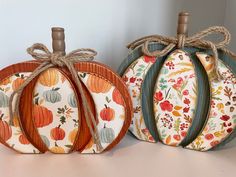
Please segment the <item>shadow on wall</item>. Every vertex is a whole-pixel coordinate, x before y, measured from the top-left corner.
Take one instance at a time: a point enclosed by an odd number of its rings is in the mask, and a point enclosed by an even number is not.
[[[123,4],[123,9],[119,10],[119,14],[113,14],[113,18],[112,25],[114,33],[111,38],[107,39],[106,44],[107,49],[111,49],[104,52],[103,58],[107,59],[105,63],[112,67],[112,68],[116,70],[128,53],[126,45],[134,40],[144,36],[153,34],[170,35],[175,35],[176,31],[176,27],[178,14],[181,10],[183,0],[179,1],[169,0],[170,1],[151,0],[147,1],[139,0],[132,0],[130,1],[125,1],[125,4]],[[118,24],[121,24],[123,26],[116,26],[117,20],[119,21]],[[114,9],[116,8],[114,2]],[[118,20],[124,20],[122,22]]]

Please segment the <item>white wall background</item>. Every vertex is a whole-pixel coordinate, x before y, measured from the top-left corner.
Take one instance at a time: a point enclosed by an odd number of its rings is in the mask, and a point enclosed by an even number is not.
[[[45,44],[51,48],[50,29],[53,26],[60,26],[65,28],[66,34],[67,51],[82,47],[88,47],[96,49],[99,53],[97,60],[106,64],[115,69],[119,66],[123,59],[127,54],[126,44],[142,36],[152,34],[175,35],[177,15],[179,11],[184,10],[190,12],[191,16],[190,23],[189,32],[193,33],[212,25],[225,25],[229,27],[235,39],[236,30],[235,13],[236,4],[236,0],[228,0],[227,2],[223,0],[133,0],[40,0],[36,1],[28,0],[0,0],[0,69],[10,64],[21,61],[30,59],[25,50],[31,45],[36,42],[40,42]],[[233,43],[235,49],[236,43]]]

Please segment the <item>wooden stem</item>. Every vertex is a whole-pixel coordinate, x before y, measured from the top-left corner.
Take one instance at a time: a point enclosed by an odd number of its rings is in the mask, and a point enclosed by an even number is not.
[[[189,13],[185,12],[180,12],[179,15],[178,19],[177,34],[178,35],[185,34],[183,35],[188,36],[188,25],[189,17]]]
[[[65,49],[65,38],[64,29],[59,27],[53,27],[52,30],[52,43],[53,53],[58,53],[63,56],[66,54]]]

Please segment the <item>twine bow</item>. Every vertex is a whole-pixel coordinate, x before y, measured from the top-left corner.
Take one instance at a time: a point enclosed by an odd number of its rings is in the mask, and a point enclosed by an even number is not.
[[[182,34],[177,35],[177,37],[169,37],[158,35],[154,35],[148,36],[138,39],[131,43],[126,46],[130,49],[133,49],[141,45],[142,47],[142,52],[146,55],[150,56],[161,57],[166,55],[175,48],[182,48],[185,46],[195,47],[203,49],[211,49],[213,53],[214,61],[214,65],[217,76],[217,80],[220,80],[222,77],[219,72],[218,69],[218,54],[217,50],[219,49],[230,55],[235,58],[235,54],[225,48],[224,47],[229,44],[231,37],[230,33],[229,32],[225,27],[219,26],[214,26],[206,29],[198,33],[197,33],[190,37],[186,37],[186,35]],[[218,33],[222,35],[223,36],[223,40],[217,43],[215,43],[209,40],[205,40],[204,38],[214,33]],[[148,47],[151,42],[157,42],[166,46],[163,50],[149,51]]]
[[[9,100],[10,104],[9,107],[10,115],[10,119],[12,122],[14,114],[19,118],[19,108],[20,98],[25,87],[36,77],[41,73],[51,67],[56,66],[62,67],[65,66],[71,74],[74,81],[81,95],[82,105],[84,109],[85,116],[86,122],[89,128],[91,134],[96,145],[98,151],[100,152],[104,149],[101,144],[99,136],[95,118],[90,108],[86,97],[82,87],[81,81],[75,69],[73,64],[77,62],[84,61],[91,61],[97,54],[97,52],[91,49],[79,49],[75,50],[64,56],[57,53],[51,53],[45,45],[36,43],[31,47],[26,50],[34,59],[38,60],[43,61],[32,73],[16,91],[14,91]],[[15,101],[14,109],[13,106],[13,99],[17,99]],[[37,50],[40,51],[41,52],[37,52]]]

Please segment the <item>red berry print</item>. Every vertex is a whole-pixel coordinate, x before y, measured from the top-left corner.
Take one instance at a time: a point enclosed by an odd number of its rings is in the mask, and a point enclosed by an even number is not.
[[[178,141],[180,141],[181,138],[180,135],[173,135],[173,138]]]
[[[213,134],[206,134],[205,137],[207,140],[212,140],[214,138]]]
[[[173,62],[171,61],[170,61],[166,63],[166,66],[168,66],[170,70],[175,68],[173,67],[175,66]]]
[[[136,78],[135,77],[131,77],[130,79],[130,83],[134,83],[136,80]]]
[[[230,133],[234,130],[232,128],[228,128],[226,131],[229,133]]]
[[[231,118],[227,115],[223,115],[220,119],[224,121],[227,121]]]
[[[166,100],[162,102],[161,101],[160,106],[163,111],[167,111],[171,112],[173,109],[173,104],[172,104],[167,100]]]
[[[184,137],[188,134],[186,133],[188,132],[184,131],[182,133],[181,131],[181,136]]]
[[[163,95],[161,91],[157,92],[156,92],[154,96],[155,101],[158,102],[163,100]]]
[[[150,63],[148,62],[154,63],[156,58],[155,57],[145,56],[144,55],[144,60],[146,63]]]
[[[186,95],[184,96],[189,95],[189,91],[188,90],[184,90],[183,93],[183,95]]]
[[[209,144],[213,147],[217,145],[218,143],[219,145],[219,141],[215,140],[216,141],[213,141]]]
[[[189,105],[190,104],[190,100],[187,98],[185,98],[184,101],[185,104]]]
[[[188,113],[190,108],[191,107],[185,107],[183,110],[184,113]]]

